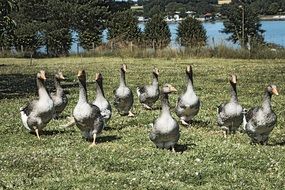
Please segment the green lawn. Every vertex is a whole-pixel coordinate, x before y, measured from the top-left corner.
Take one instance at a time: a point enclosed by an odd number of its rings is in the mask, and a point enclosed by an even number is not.
[[[89,58],[71,58],[37,59],[31,65],[29,59],[0,59],[0,189],[152,189],[281,189],[285,189],[285,116],[284,112],[285,98],[284,94],[285,82],[285,60],[242,60],[220,59],[153,59]],[[148,111],[143,109],[135,96],[134,112],[137,116],[133,118],[121,117],[113,108],[113,115],[108,127],[100,136],[96,147],[88,149],[90,142],[85,141],[76,127],[65,129],[60,126],[67,122],[65,118],[71,114],[78,98],[78,88],[76,74],[79,69],[85,69],[87,73],[89,102],[95,99],[95,87],[94,80],[96,72],[102,72],[104,79],[105,94],[111,103],[113,99],[113,90],[119,85],[119,68],[122,63],[128,64],[127,82],[135,94],[136,86],[151,82],[152,77],[151,72],[154,65],[160,69],[160,84],[170,83],[178,89],[178,93],[170,95],[170,102],[173,109],[179,94],[185,90],[185,67],[189,64],[193,65],[195,91],[202,101],[202,107],[191,128],[180,127],[181,135],[177,154],[167,150],[156,149],[148,137],[150,129],[149,125],[159,114],[159,109]],[[275,83],[280,90],[280,95],[273,97],[272,105],[278,117],[277,125],[271,134],[268,146],[254,145],[249,144],[249,138],[246,134],[238,133],[225,139],[216,123],[216,107],[224,101],[229,100],[229,91],[228,76],[231,72],[238,75],[238,92],[240,103],[247,108],[261,104],[264,89],[268,83]],[[69,92],[69,104],[63,114],[63,119],[51,121],[46,128],[41,141],[26,131],[22,125],[20,118],[19,108],[36,97],[35,75],[41,69],[45,69],[48,77],[48,88],[53,89],[52,75],[60,68],[68,79],[63,85]],[[159,100],[154,107],[160,107]],[[172,109],[173,115],[177,119]]]

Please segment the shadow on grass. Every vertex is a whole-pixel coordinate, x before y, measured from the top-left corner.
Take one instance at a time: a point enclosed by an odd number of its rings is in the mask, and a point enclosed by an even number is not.
[[[190,125],[194,125],[198,127],[207,128],[211,126],[210,123],[211,125],[210,121],[195,120],[194,120],[192,121],[191,121]]]
[[[0,99],[4,99],[5,98],[9,99],[26,96],[30,94],[37,94],[36,78],[36,74],[37,73],[33,74],[32,74],[10,73],[12,74],[1,74],[0,77]],[[65,89],[65,93],[69,95],[69,89],[78,87],[78,83],[76,80],[75,82],[71,79],[67,79],[66,81],[62,83],[62,87]],[[48,79],[45,84],[49,92],[54,91],[55,91],[55,89],[53,81],[53,76],[48,76]],[[92,84],[95,82],[88,82],[88,84]]]
[[[36,86],[35,75],[28,75],[17,73],[15,74],[1,74],[0,77],[0,99],[5,98],[9,99],[13,98],[26,96],[28,94],[37,92],[36,91]]]
[[[110,135],[108,136],[100,136],[96,138],[96,142],[99,143],[110,142],[115,141],[121,139],[121,137],[119,137],[116,135]],[[88,141],[93,141],[89,139]]]
[[[178,152],[182,154],[182,153],[192,147],[198,146],[196,144],[192,143],[190,144],[176,144],[174,148],[176,152]]]
[[[62,134],[71,133],[75,131],[67,130],[44,130],[40,132],[40,137],[41,135],[46,136],[54,136],[60,134]],[[28,133],[35,135],[36,137],[36,133],[33,131],[32,131]]]

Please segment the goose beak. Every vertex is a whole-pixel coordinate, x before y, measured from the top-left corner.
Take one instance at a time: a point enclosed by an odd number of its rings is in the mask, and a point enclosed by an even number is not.
[[[124,63],[122,67],[122,69],[125,71],[123,72],[127,72],[127,67]]]
[[[81,76],[85,75],[85,71],[83,70],[79,70],[77,76],[79,77],[83,77]]]
[[[159,70],[156,68],[154,68],[154,73],[157,75],[159,75]]]
[[[102,77],[100,73],[96,73],[95,79],[96,81]]]
[[[279,95],[278,90],[277,92],[277,88],[273,88],[272,91],[273,94],[278,95]]]
[[[45,72],[46,71],[42,70],[41,69],[40,74],[41,79],[46,80],[46,77]]]
[[[170,89],[171,92],[177,92],[177,89],[175,87],[171,86]]]
[[[59,72],[60,79],[65,80],[65,78],[62,72]]]
[[[191,65],[188,65],[186,68],[187,73],[189,73],[190,72],[192,68]]]

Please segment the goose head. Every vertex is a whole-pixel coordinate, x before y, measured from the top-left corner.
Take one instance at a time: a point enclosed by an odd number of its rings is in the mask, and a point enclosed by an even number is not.
[[[153,75],[156,77],[160,76],[159,75],[159,69],[155,67],[153,69]]]
[[[190,66],[189,64],[186,68],[186,74],[189,79],[193,82],[193,72],[191,64]]]
[[[232,85],[236,85],[237,83],[237,76],[235,74],[231,74],[229,77],[229,80]]]
[[[164,84],[162,88],[162,93],[167,94],[174,92],[177,92],[176,88],[174,87],[170,84]]]
[[[85,70],[79,70],[77,76],[80,81],[86,81],[86,74]]]
[[[96,74],[95,78],[96,82],[101,82],[103,79],[103,77],[101,73],[96,73]]]
[[[37,74],[37,78],[42,81],[45,81],[46,79],[46,75],[44,70],[42,70],[38,73]]]
[[[60,81],[63,80],[65,80],[65,78],[62,72],[58,72],[57,74],[56,72],[55,78]]]
[[[123,64],[121,66],[121,71],[125,73],[127,72],[127,65]]]
[[[276,85],[272,84],[268,86],[267,85],[266,91],[271,95],[279,95]]]

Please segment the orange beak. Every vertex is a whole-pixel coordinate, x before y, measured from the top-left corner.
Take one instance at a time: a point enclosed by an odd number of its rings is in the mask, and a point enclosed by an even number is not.
[[[279,95],[278,90],[277,92],[277,88],[273,88],[272,91],[273,94],[278,95]]]
[[[45,80],[46,80],[45,71],[41,70],[40,73],[42,79]]]
[[[177,92],[177,89],[175,87],[171,86],[170,89],[171,92]]]

